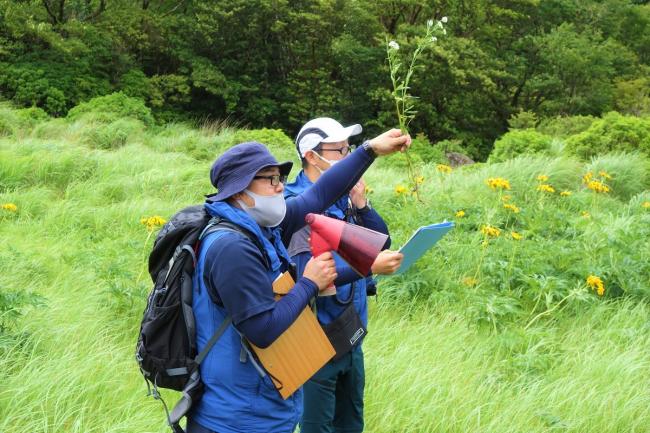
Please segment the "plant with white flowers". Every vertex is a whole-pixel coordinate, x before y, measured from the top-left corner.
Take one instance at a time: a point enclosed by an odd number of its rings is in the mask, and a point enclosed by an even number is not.
[[[398,43],[393,40],[387,41],[386,50],[392,84],[393,88],[392,95],[395,102],[396,112],[400,128],[403,133],[408,133],[408,126],[417,113],[414,109],[414,102],[416,98],[409,93],[410,87],[410,81],[414,71],[419,56],[424,49],[432,45],[438,41],[437,35],[446,35],[446,30],[444,24],[448,22],[448,17],[445,16],[436,22],[432,19],[428,20],[426,26],[426,34],[418,40],[416,47],[411,57],[408,69],[404,75],[400,74],[402,66],[399,53],[400,47]],[[419,200],[418,189],[420,183],[416,182],[417,175],[414,172],[408,152],[405,153],[407,161],[409,178],[411,183],[413,193]]]

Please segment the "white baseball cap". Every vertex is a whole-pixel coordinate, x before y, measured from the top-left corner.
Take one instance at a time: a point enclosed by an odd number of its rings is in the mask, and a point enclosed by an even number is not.
[[[343,127],[339,122],[331,118],[321,117],[309,121],[302,127],[296,139],[296,147],[299,155],[302,159],[307,151],[312,150],[321,143],[333,143],[346,140],[350,137],[362,133],[362,125],[356,124],[347,127]]]

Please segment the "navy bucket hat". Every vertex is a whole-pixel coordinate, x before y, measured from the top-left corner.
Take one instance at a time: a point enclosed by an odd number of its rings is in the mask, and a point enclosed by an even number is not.
[[[266,167],[279,167],[281,175],[288,175],[291,170],[293,164],[290,160],[280,164],[269,151],[266,146],[258,142],[247,142],[236,145],[228,150],[213,163],[210,173],[211,184],[219,191],[207,196],[208,201],[222,201],[237,193],[245,190],[252,181],[257,172]]]

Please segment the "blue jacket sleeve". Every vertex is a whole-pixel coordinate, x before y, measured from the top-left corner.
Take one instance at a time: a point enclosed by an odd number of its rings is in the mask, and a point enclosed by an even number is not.
[[[390,248],[391,244],[391,240],[388,228],[382,217],[373,209],[370,209],[366,211],[362,211],[358,212],[359,225],[369,229],[383,233],[389,235],[388,239],[382,249],[386,249]]]
[[[317,285],[312,281],[305,277],[301,277],[290,292],[279,300],[273,309],[262,312],[243,321],[239,325],[239,330],[255,345],[262,348],[266,348],[278,338],[296,319],[304,309],[312,297],[316,296],[318,289]]]
[[[252,242],[239,233],[223,235],[220,241],[213,243],[207,253],[205,267],[206,282],[216,293],[218,299],[231,316],[234,323],[250,341],[261,347],[267,346],[272,342],[291,325],[318,290],[316,284],[306,278],[300,278],[290,293],[277,302],[275,301],[271,281],[267,274],[262,254]],[[255,326],[260,317],[264,318],[263,326]]]
[[[281,224],[283,244],[289,245],[292,234],[305,225],[304,217],[309,213],[322,213],[343,195],[347,193],[358,181],[374,159],[373,151],[368,151],[363,148],[360,148],[326,171],[311,188],[298,195],[287,200],[287,208],[285,217]]]

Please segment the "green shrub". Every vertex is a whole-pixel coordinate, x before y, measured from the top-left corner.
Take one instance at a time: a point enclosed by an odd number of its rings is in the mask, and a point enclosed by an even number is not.
[[[44,303],[44,298],[38,294],[21,290],[6,290],[0,287],[0,335],[1,335],[14,329],[16,322],[24,313],[25,309],[32,307],[42,306]]]
[[[9,104],[2,104],[0,107],[0,136],[10,136],[15,134],[27,132],[36,126],[49,118],[46,112],[38,107],[34,107],[19,109],[15,109]]]
[[[150,85],[149,78],[141,70],[135,69],[131,69],[120,78],[120,83],[119,85],[122,92],[130,97],[146,100],[150,93]]]
[[[579,115],[575,116],[559,116],[542,120],[536,129],[539,132],[557,138],[565,138],[583,132],[589,128],[597,118],[590,116],[584,116]]]
[[[274,156],[279,160],[297,160],[297,154],[293,140],[287,136],[284,132],[278,129],[273,129],[261,128],[263,129],[245,130],[238,130],[232,137],[232,143],[229,147],[243,142],[256,141],[266,145]]]
[[[14,134],[14,129],[12,125],[10,120],[3,116],[0,116],[0,137],[5,136],[10,136]]]
[[[413,140],[411,152],[416,153],[425,164],[447,164],[448,162],[445,154],[450,151],[463,152],[459,145],[457,140],[444,140],[433,144],[422,134],[418,134],[416,138]]]
[[[587,159],[597,155],[615,151],[624,152],[632,152],[639,151],[650,156],[650,118],[642,118],[630,116],[624,116],[615,112],[610,112],[601,119],[596,121],[586,130],[567,139],[567,150],[583,159]]]
[[[467,150],[463,146],[462,140],[458,139],[451,139],[447,140],[442,140],[432,145],[435,147],[440,147],[445,154],[449,152],[459,152],[457,153],[467,154]]]
[[[129,139],[131,139],[145,128],[141,121],[133,119],[125,118],[116,121],[106,125],[101,125],[95,128],[87,128],[84,134],[84,142],[92,147],[100,149],[116,149],[126,144]]]
[[[16,110],[13,109],[11,103],[0,103],[0,137],[7,136],[12,136],[14,133],[17,120],[16,117]]]
[[[513,130],[505,134],[495,142],[494,148],[489,158],[489,162],[501,162],[525,153],[535,154],[536,153],[544,153],[548,151],[551,145],[552,138],[548,135],[542,134],[532,129],[526,129],[522,130]]]
[[[524,111],[522,110],[517,113],[512,115],[508,121],[509,127],[511,129],[528,129],[535,128],[538,122],[538,118],[535,112],[528,111]]]
[[[128,96],[121,92],[117,92],[112,94],[91,99],[90,101],[82,103],[70,110],[67,117],[70,120],[76,120],[86,115],[92,115],[94,119],[104,123],[110,123],[125,117],[131,117],[139,120],[147,126],[154,125],[154,119],[149,108],[144,103],[142,100]]]
[[[36,107],[30,107],[16,110],[15,112],[18,123],[18,127],[22,129],[31,129],[40,123],[50,118],[49,117],[46,111],[40,108]]]
[[[424,134],[418,134],[413,140],[409,152],[409,157],[414,165],[431,164],[448,164],[449,162],[445,155],[448,152],[454,152],[465,153],[464,149],[460,146],[460,140],[445,140],[432,144]],[[397,154],[376,160],[374,166],[381,168],[393,168],[402,170],[407,168],[408,163],[405,154]]]
[[[69,126],[65,119],[59,118],[53,118],[47,121],[39,123],[34,127],[32,134],[33,137],[43,139],[58,139],[63,137],[68,130]]]

